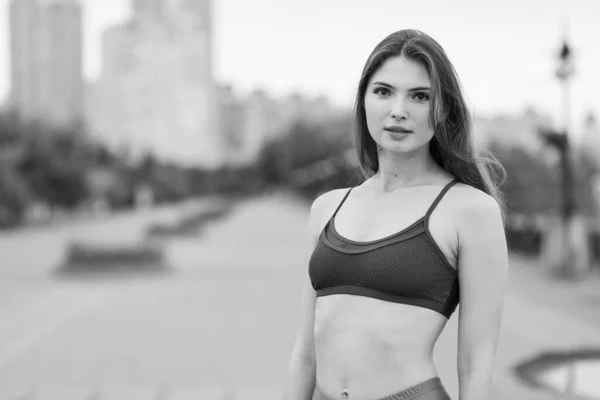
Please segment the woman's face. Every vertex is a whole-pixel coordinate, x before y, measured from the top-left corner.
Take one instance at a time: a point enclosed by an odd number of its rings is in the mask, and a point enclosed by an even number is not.
[[[380,68],[372,76],[366,89],[365,96],[365,108],[367,124],[370,135],[383,151],[408,154],[427,147],[434,134],[429,122],[430,106],[430,78],[425,68],[419,64],[404,57],[398,56],[387,59]]]

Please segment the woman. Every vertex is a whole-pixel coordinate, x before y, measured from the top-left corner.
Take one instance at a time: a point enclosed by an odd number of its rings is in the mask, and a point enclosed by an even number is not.
[[[304,291],[301,323],[293,351],[285,399],[418,400],[449,400],[432,359],[434,344],[460,300],[458,352],[457,358],[460,400],[481,400],[490,398],[492,365],[500,326],[508,264],[503,224],[503,208],[498,189],[491,178],[493,160],[478,159],[471,143],[471,122],[456,73],[440,45],[424,33],[412,29],[392,33],[376,46],[366,63],[359,85],[356,106],[356,140],[360,164],[366,179],[361,185],[348,189],[333,190],[318,197],[312,205],[309,220],[309,271]]]

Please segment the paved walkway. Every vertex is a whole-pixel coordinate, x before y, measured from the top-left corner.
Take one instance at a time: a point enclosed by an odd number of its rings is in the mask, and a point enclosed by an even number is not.
[[[68,239],[73,237],[128,241],[140,239],[146,226],[156,219],[173,219],[179,211],[173,209],[139,213],[103,221],[93,221],[75,226],[0,235],[0,399],[57,400],[172,400],[176,399],[261,400],[279,399],[296,330],[300,296],[300,278],[307,272],[303,260],[307,208],[286,196],[278,195],[242,203],[226,218],[197,237],[172,239],[165,242],[172,273],[164,276],[130,279],[58,280],[53,274]],[[586,345],[600,347],[600,278],[569,286],[540,278],[534,264],[514,257],[497,360],[497,399],[568,399],[525,387],[512,376],[512,366],[544,350],[572,348]],[[453,397],[458,399],[455,361],[457,320],[456,314],[449,322],[436,347],[435,357],[441,376]]]

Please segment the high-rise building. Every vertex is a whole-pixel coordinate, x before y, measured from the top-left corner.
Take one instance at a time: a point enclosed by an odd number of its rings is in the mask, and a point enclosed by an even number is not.
[[[76,0],[12,0],[10,7],[11,98],[10,107],[23,121],[35,121],[56,126],[66,126],[81,122],[83,115],[82,40],[82,9]]]
[[[122,25],[114,27],[105,32],[103,38],[103,74],[90,90],[89,124],[92,132],[114,148],[127,148],[132,156],[142,157],[149,152],[162,161],[175,162],[179,164],[212,168],[223,164],[225,157],[217,117],[218,108],[217,93],[212,74],[211,30],[210,0],[135,0],[133,4],[133,18]]]

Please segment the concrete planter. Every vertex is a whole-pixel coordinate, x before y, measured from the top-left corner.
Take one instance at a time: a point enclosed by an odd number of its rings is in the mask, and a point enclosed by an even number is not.
[[[64,260],[57,270],[58,275],[73,274],[131,273],[164,272],[168,270],[163,249],[159,244],[145,241],[141,242],[124,243],[120,242],[116,243],[96,242],[71,242],[68,246]]]

